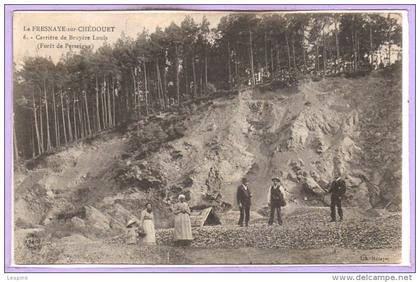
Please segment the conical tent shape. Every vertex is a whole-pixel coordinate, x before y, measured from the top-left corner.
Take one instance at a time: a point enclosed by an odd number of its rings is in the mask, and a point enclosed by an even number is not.
[[[192,227],[202,227],[206,225],[221,225],[221,223],[220,219],[214,211],[213,207],[203,208],[205,209],[194,210],[192,211],[190,217]]]

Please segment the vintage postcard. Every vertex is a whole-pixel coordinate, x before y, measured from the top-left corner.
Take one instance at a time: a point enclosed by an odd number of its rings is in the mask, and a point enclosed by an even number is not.
[[[10,103],[10,133],[10,178],[6,190],[8,230],[9,269],[40,271],[51,265],[67,271],[113,270],[118,265],[130,271],[188,271],[338,271],[374,270],[386,266],[394,272],[412,269],[414,255],[414,169],[409,157],[409,140],[414,137],[409,118],[414,107],[406,102],[414,93],[411,61],[413,6],[386,8],[379,5],[353,8],[337,6],[291,8],[286,5],[249,8],[210,6],[206,9],[189,6],[127,9],[122,5],[104,5],[101,10],[82,6],[63,5],[41,7],[9,6],[10,56],[10,87],[5,90]]]

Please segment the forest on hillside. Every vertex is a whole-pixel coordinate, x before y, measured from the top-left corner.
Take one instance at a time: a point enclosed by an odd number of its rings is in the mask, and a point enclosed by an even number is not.
[[[39,57],[27,57],[21,65],[15,65],[13,80],[14,130],[13,134],[15,163],[49,153],[69,144],[92,137],[99,133],[157,113],[174,110],[186,102],[210,95],[214,92],[279,80],[281,81],[306,75],[321,77],[346,72],[355,73],[359,71],[373,68],[373,64],[378,64],[378,50],[385,46],[387,51],[380,64],[391,64],[391,48],[402,44],[402,27],[398,20],[390,14],[360,13],[266,13],[262,14],[246,13],[233,13],[222,18],[216,28],[211,28],[205,16],[197,23],[189,15],[178,25],[174,23],[164,28],[157,27],[155,31],[140,30],[136,39],[123,35],[114,44],[105,44],[96,50],[84,49],[79,53],[66,53],[56,64],[51,58]]]

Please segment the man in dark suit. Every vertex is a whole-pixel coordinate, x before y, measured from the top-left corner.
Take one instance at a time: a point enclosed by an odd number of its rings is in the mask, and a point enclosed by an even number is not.
[[[240,211],[240,216],[239,220],[238,225],[242,227],[245,219],[245,226],[249,226],[248,225],[250,217],[250,211],[252,194],[248,186],[248,180],[245,178],[242,179],[242,184],[238,187],[237,192],[237,200]]]
[[[342,199],[346,191],[346,184],[343,177],[341,176],[340,176],[333,180],[333,181],[330,186],[328,193],[331,193],[331,202],[330,206],[331,212],[331,222],[337,221],[336,220],[336,207],[341,221],[343,220]]]
[[[277,218],[279,226],[280,225],[282,225],[281,212],[281,206],[284,205],[285,201],[283,191],[284,191],[284,187],[282,186],[282,182],[281,178],[277,177],[273,177],[275,178],[272,178],[273,184],[271,185],[269,189],[267,198],[268,204],[270,208],[270,216],[268,224],[271,225],[273,224],[274,220],[275,213],[277,213]]]

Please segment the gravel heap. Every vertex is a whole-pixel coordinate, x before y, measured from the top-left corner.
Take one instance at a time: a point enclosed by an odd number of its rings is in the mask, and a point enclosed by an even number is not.
[[[286,219],[284,224],[281,226],[276,225],[270,226],[260,223],[255,223],[246,228],[237,226],[207,226],[200,228],[193,228],[193,233],[194,239],[191,244],[192,247],[203,248],[234,248],[247,247],[270,248],[314,249],[334,246],[353,249],[365,249],[396,248],[401,247],[401,220],[399,215],[393,215],[386,218],[377,219],[353,218],[340,222],[330,223],[324,213],[321,218],[315,214],[307,214],[305,219],[301,217],[297,218],[291,217]],[[173,229],[162,229],[157,231],[157,243],[160,245],[173,245]]]

